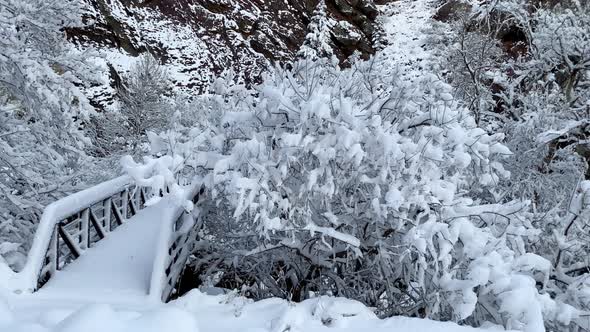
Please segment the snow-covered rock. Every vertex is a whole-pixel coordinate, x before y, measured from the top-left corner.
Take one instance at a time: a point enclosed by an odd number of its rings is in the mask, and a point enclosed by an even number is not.
[[[89,6],[85,19],[86,27],[67,29],[69,40],[83,48],[90,47],[97,49],[105,58],[104,66],[109,68],[110,86],[97,86],[89,91],[96,105],[107,107],[112,103],[113,87],[121,83],[121,78],[134,64],[138,55],[147,51],[157,56],[164,64],[178,90],[193,93],[203,92],[214,78],[223,71],[230,68],[237,72],[246,83],[259,81],[263,72],[273,63],[285,63],[295,59],[309,32],[309,25],[320,0],[279,0],[260,1],[248,0],[167,0],[145,1],[113,0],[86,0]],[[326,12],[329,19],[340,23],[332,26],[346,28],[330,32],[332,47],[336,56],[343,61],[356,50],[366,57],[373,53],[373,34],[378,28],[376,21],[377,9],[372,0],[353,1],[327,0]]]

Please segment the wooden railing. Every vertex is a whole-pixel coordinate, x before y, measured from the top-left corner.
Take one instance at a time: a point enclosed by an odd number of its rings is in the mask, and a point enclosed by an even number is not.
[[[203,225],[202,220],[202,209],[198,206],[205,192],[204,187],[201,187],[198,193],[193,197],[192,201],[195,205],[196,209],[191,213],[183,212],[173,224],[172,235],[168,249],[167,262],[165,272],[166,276],[161,298],[163,302],[167,302],[174,294],[188,260],[189,255],[193,253],[198,236],[198,232]]]
[[[33,292],[49,280],[58,271],[75,259],[86,249],[101,238],[108,232],[117,227],[116,223],[129,216],[129,213],[134,213],[143,206],[142,202],[138,202],[136,195],[131,201],[134,206],[129,206],[129,191],[142,195],[134,189],[133,180],[128,176],[121,176],[65,197],[48,205],[44,210],[34,237],[25,265],[21,271],[14,275],[11,286],[15,292]],[[112,206],[118,208],[113,211]]]
[[[154,300],[169,301],[176,293],[178,289],[178,283],[181,278],[190,255],[194,252],[195,245],[198,239],[198,232],[203,225],[203,218],[204,213],[202,204],[205,197],[205,188],[199,184],[197,184],[187,192],[185,199],[192,200],[194,207],[192,211],[188,212],[184,210],[175,213],[163,223],[159,241],[157,245],[158,249],[154,264],[150,289],[150,294]]]
[[[104,238],[106,234],[114,230],[128,219],[137,214],[144,206],[149,194],[146,188],[138,187],[129,183],[119,191],[106,197],[99,197],[96,203],[85,206],[81,206],[78,210],[54,223],[54,226],[38,278],[36,288],[40,288],[58,271],[79,257],[87,249]]]
[[[152,197],[151,189],[136,186],[130,177],[122,176],[63,198],[49,205],[45,209],[38,228],[25,266],[16,279],[17,284],[13,288],[20,291],[33,292],[43,286],[60,270],[81,256],[87,250],[144,208],[145,202]],[[148,292],[150,299],[156,301],[167,301],[176,294],[179,280],[198,239],[198,232],[202,225],[203,210],[201,205],[205,196],[205,191],[200,181],[179,176],[178,182],[185,188],[181,191],[183,197],[169,197],[173,204],[163,204],[158,212],[160,216],[161,224],[157,240],[151,280]],[[182,202],[191,199],[194,205],[193,211],[187,212]]]

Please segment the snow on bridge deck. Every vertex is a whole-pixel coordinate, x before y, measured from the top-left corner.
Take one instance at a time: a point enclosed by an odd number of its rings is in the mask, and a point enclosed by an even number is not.
[[[171,203],[165,199],[158,203],[142,210],[114,231],[108,234],[103,240],[96,243],[77,259],[60,271],[52,278],[35,294],[39,297],[61,297],[85,299],[113,299],[113,297],[140,300],[148,295],[153,266],[158,235],[161,229],[164,210],[163,205]]]

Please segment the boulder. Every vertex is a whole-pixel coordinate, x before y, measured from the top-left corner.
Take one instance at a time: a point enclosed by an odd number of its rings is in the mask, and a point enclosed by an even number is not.
[[[358,45],[363,38],[363,35],[361,31],[353,25],[346,21],[340,21],[333,27],[332,34],[334,39],[343,45],[349,47],[353,46]]]
[[[354,7],[346,0],[335,0],[334,3],[339,12],[345,15],[346,16],[351,16],[355,14],[355,7]]]
[[[447,23],[453,21],[457,20],[464,16],[469,14],[473,6],[460,0],[449,0],[440,7],[437,11],[433,17],[436,20]]]
[[[359,11],[365,15],[371,20],[375,20],[377,17],[379,13],[378,9],[373,0],[359,0],[357,5],[356,7]]]

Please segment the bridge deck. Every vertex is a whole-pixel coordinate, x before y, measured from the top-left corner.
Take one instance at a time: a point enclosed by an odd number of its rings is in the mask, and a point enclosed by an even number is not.
[[[38,296],[63,296],[89,299],[114,298],[134,298],[147,296],[153,267],[157,240],[162,218],[163,204],[170,203],[165,199],[153,206],[147,207],[118,228],[85,252],[81,257],[68,265],[37,292]]]

